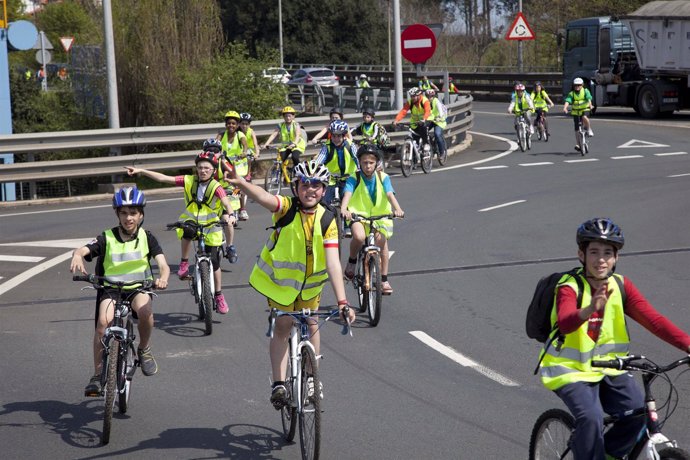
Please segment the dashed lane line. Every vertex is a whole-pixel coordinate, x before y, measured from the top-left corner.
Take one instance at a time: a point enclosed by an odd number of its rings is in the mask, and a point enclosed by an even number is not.
[[[652,155],[662,157],[667,156],[687,155],[689,153],[687,152],[668,152],[666,153],[656,153]]]
[[[0,255],[0,262],[30,262],[36,263],[34,262],[39,262],[46,257],[27,256],[9,255]]]
[[[496,165],[494,166],[475,167],[472,169],[477,170],[484,170],[499,169],[508,168],[508,166],[506,165]]]
[[[526,200],[517,200],[515,201],[509,202],[494,206],[485,208],[478,210],[478,212],[484,212],[493,210],[522,203],[526,202]]]
[[[599,161],[599,159],[597,158],[579,158],[581,159],[565,160],[563,161],[566,163],[575,163],[594,162]]]
[[[555,163],[551,162],[534,162],[532,163],[520,163],[519,166],[528,167],[535,166],[539,166],[552,165]]]
[[[468,367],[474,370],[488,378],[502,385],[514,387],[520,386],[519,383],[481,364],[476,362],[460,353],[452,348],[441,343],[422,331],[409,331],[410,334],[426,345],[464,367]]]
[[[610,157],[611,159],[616,160],[624,160],[631,159],[644,158],[644,155],[625,155],[623,156],[614,156]]]

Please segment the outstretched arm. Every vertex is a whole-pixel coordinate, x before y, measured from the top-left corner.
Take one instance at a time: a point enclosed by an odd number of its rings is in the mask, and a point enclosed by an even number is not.
[[[237,187],[250,198],[262,206],[270,211],[275,211],[277,205],[276,196],[268,192],[259,186],[246,181],[243,177],[237,175],[236,171],[233,167],[230,172],[226,173],[226,180]]]
[[[126,169],[129,176],[135,176],[140,174],[151,179],[161,183],[175,185],[175,177],[162,174],[157,172],[144,169],[127,166],[123,167]]]

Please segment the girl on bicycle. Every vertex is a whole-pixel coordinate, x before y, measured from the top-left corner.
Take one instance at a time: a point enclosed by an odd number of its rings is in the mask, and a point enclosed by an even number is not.
[[[292,156],[293,166],[295,166],[299,163],[301,154],[303,154],[306,147],[306,141],[303,135],[303,131],[299,123],[295,121],[296,112],[294,108],[287,106],[279,113],[283,116],[284,122],[280,123],[264,144],[262,148],[266,148],[279,134],[281,138],[281,146],[279,150],[281,161],[285,162],[288,157]]]
[[[361,171],[350,177],[346,182],[340,210],[344,219],[350,220],[353,213],[368,217],[376,215],[393,214],[397,217],[403,217],[404,213],[397,200],[388,175],[381,171],[377,171],[377,165],[382,159],[382,155],[374,144],[361,145],[357,152],[358,159]],[[393,234],[393,221],[389,219],[381,219],[374,224],[379,231],[376,236],[376,244],[381,250],[381,264],[382,294],[387,295],[392,294],[393,290],[388,280],[388,268],[389,262],[388,241]],[[365,240],[368,231],[367,224],[360,222],[351,223],[352,237],[348,261],[344,274],[347,279],[353,279],[358,253]]]
[[[536,127],[539,120],[543,120],[544,130],[547,136],[550,135],[548,128],[548,125],[546,117],[549,107],[554,107],[554,104],[539,81],[534,84],[534,91],[530,94],[535,108],[536,117],[534,121],[534,126]]]
[[[248,147],[248,152],[251,157],[249,160],[249,174],[247,180],[251,181],[252,162],[259,159],[261,148],[254,131],[250,126],[253,118],[251,114],[246,112],[240,113],[240,130],[245,134]],[[239,219],[243,219],[241,215]]]
[[[201,224],[220,221],[224,209],[228,213],[231,226],[235,219],[229,199],[220,183],[213,178],[214,173],[218,167],[218,158],[211,152],[202,152],[196,156],[195,161],[197,175],[171,176],[144,169],[126,166],[128,175],[133,176],[141,174],[155,181],[184,188],[185,210],[180,216],[178,220],[182,221],[191,220]],[[222,235],[219,226],[209,227],[206,236],[206,249],[210,254],[214,272],[215,298],[218,313],[226,314],[229,309],[221,289],[222,281],[220,266],[220,256],[222,241]],[[189,258],[192,247],[192,236],[186,234],[179,228],[177,234],[181,241],[181,260],[177,274],[180,279],[186,278],[189,274]]]
[[[330,178],[328,168],[313,161],[296,164],[292,181],[293,197],[272,195],[257,185],[251,184],[233,172],[229,172],[230,182],[238,186],[252,199],[273,213],[274,228],[254,267],[249,280],[251,286],[267,298],[269,307],[285,311],[299,311],[306,308],[314,310],[318,309],[324,284],[330,278],[342,317],[342,309],[348,305],[345,292],[338,252],[338,232],[333,213],[320,204]],[[285,403],[286,393],[285,382],[281,380],[285,375],[287,363],[288,341],[293,319],[286,316],[277,318],[273,336],[269,346],[273,381],[270,401],[278,411]],[[318,356],[320,348],[320,337],[316,321],[310,327],[311,341]],[[352,322],[355,318],[354,310],[350,308],[348,320]]]
[[[239,113],[231,110],[225,114],[226,129],[224,133],[219,133],[217,137],[221,142],[223,156],[234,166],[238,173],[251,180],[248,156],[248,141],[246,135],[240,129],[240,125],[241,117]],[[248,220],[248,215],[245,208],[246,200],[246,196],[240,196],[240,206],[238,216],[240,220]],[[231,186],[222,178],[222,171],[219,170],[220,177],[216,178],[221,184],[228,194],[232,194]],[[225,254],[230,259],[231,255]]]
[[[619,414],[645,406],[644,395],[630,373],[613,369],[591,367],[591,360],[611,360],[628,354],[630,345],[626,316],[630,317],[662,340],[690,354],[690,337],[653,308],[629,278],[614,274],[619,250],[624,246],[624,237],[620,228],[608,218],[595,218],[582,223],[576,232],[577,252],[582,268],[577,275],[584,289],[578,306],[578,281],[570,274],[564,275],[557,286],[555,308],[552,314],[552,325],[557,324],[561,336],[553,339],[555,343],[547,348],[539,368],[543,384],[561,398],[575,418],[575,427],[570,445],[576,460],[586,460],[624,457],[636,442],[638,435],[645,426],[645,417],[623,417],[604,435],[602,431],[604,414]],[[621,278],[623,290],[613,276]]]
[[[159,276],[154,282],[155,289],[166,289],[170,270],[160,245],[152,233],[142,228],[146,199],[143,193],[135,187],[125,187],[115,192],[112,202],[119,225],[103,232],[92,242],[74,251],[70,266],[70,272],[86,274],[84,262],[97,258],[95,274],[116,280],[129,281],[136,281],[140,279],[153,279],[150,260],[154,259],[159,269]],[[113,319],[114,310],[113,305],[117,291],[106,289],[98,291],[96,307],[96,321],[93,342],[94,373],[85,389],[85,396],[99,396],[101,392],[100,383],[103,350],[102,339],[106,329]],[[150,339],[154,324],[151,296],[137,291],[130,297],[132,310],[136,313],[139,338],[138,357],[142,371],[146,376],[154,375],[159,370],[150,348]],[[125,289],[134,290],[135,285]]]

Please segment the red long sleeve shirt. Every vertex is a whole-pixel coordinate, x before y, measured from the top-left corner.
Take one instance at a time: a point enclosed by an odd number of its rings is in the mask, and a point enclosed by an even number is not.
[[[630,317],[652,333],[666,342],[686,352],[690,346],[690,336],[677,327],[668,319],[657,311],[640,292],[630,279],[624,278],[625,293],[627,298],[624,307],[625,314]],[[588,333],[593,340],[597,340],[602,317],[606,310],[593,314],[588,320],[582,321],[578,316],[577,293],[569,286],[561,286],[557,292],[558,325],[561,333],[566,334],[573,332],[579,328],[585,321],[589,322]]]

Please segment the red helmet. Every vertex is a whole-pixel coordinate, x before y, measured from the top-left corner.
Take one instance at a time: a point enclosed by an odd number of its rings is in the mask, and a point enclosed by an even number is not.
[[[218,166],[218,161],[216,155],[216,153],[210,151],[206,151],[198,154],[195,159],[195,165],[198,165],[199,162],[204,161],[208,162],[212,164],[214,168]]]
[[[514,89],[517,91],[521,90],[524,91],[525,89],[525,88],[524,84],[520,83],[517,83]]]

